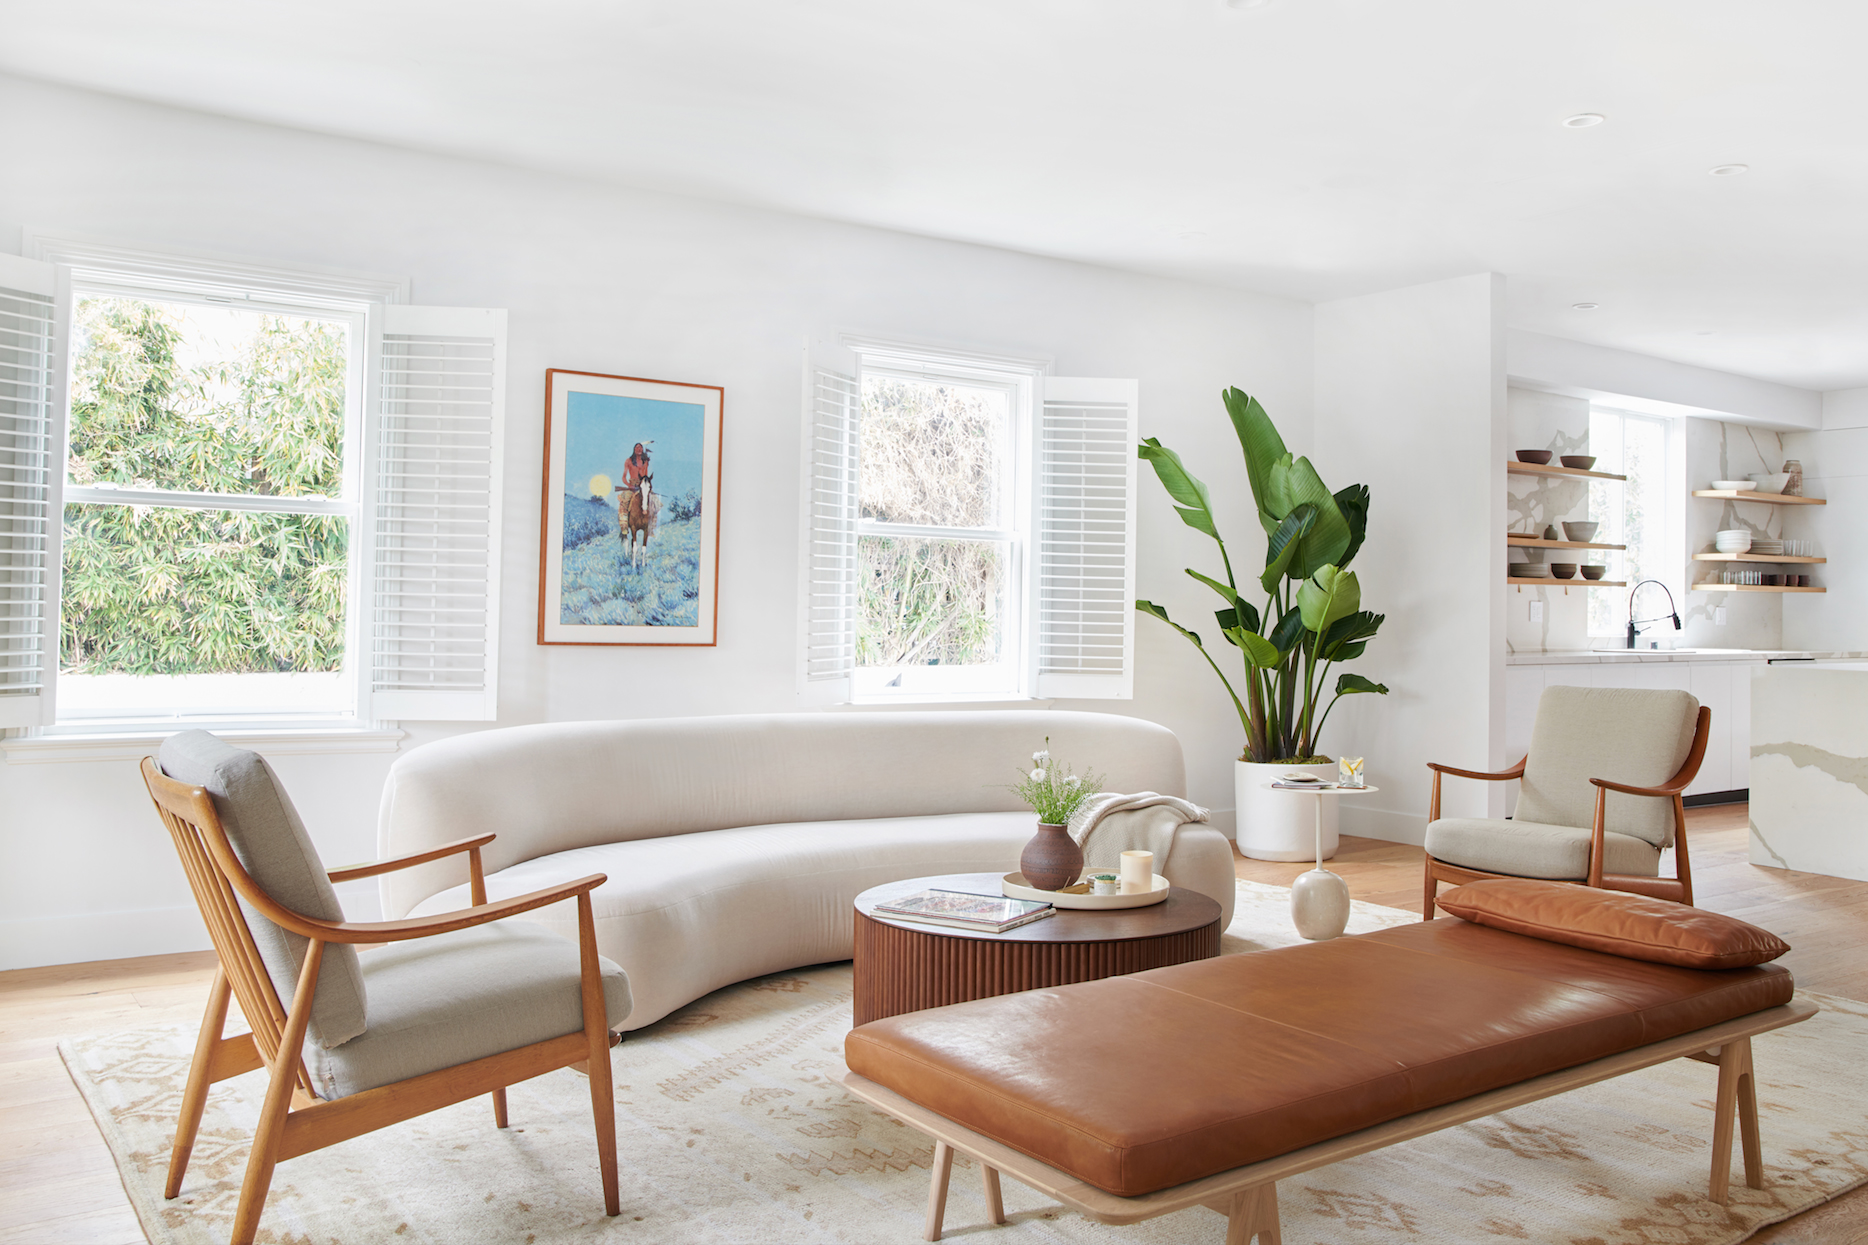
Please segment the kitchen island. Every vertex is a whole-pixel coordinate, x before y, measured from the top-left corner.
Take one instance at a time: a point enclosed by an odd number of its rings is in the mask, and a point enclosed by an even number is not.
[[[1868,661],[1829,660],[1771,665],[1756,671],[1752,679],[1749,772],[1752,863],[1859,880],[1868,880]]]

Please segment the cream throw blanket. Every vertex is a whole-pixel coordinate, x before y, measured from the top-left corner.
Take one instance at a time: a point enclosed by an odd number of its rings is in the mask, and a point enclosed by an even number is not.
[[[1083,850],[1087,871],[1116,871],[1123,850],[1149,850],[1155,855],[1154,871],[1159,873],[1171,853],[1181,825],[1207,822],[1209,811],[1181,798],[1150,792],[1130,794],[1099,792],[1084,803],[1070,819],[1067,831]]]

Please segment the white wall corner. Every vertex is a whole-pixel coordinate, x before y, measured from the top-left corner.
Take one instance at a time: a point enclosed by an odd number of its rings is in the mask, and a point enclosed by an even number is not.
[[[1506,366],[1513,385],[1609,402],[1622,408],[1664,416],[1693,415],[1787,430],[1815,429],[1824,426],[1825,395],[1815,391],[1520,329],[1506,331]]]
[[[1868,427],[1868,387],[1825,392],[1821,396],[1821,429],[1828,431]]]

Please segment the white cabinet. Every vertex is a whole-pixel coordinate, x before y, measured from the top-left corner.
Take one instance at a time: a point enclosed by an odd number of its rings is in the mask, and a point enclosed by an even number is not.
[[[1696,780],[1687,788],[1687,796],[1746,788],[1749,784],[1751,674],[1765,665],[1762,659],[1755,661],[1588,662],[1506,666],[1505,763],[1515,762],[1528,748],[1538,700],[1547,686],[1654,688],[1687,691],[1712,711],[1707,752]],[[1508,801],[1515,806],[1515,787]]]

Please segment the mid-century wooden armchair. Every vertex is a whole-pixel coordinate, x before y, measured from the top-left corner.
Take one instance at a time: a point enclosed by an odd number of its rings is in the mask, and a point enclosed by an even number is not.
[[[1433,919],[1440,882],[1456,884],[1496,877],[1536,877],[1636,893],[1692,905],[1693,897],[1682,794],[1698,773],[1708,743],[1711,711],[1685,692],[1665,690],[1551,687],[1541,697],[1529,753],[1512,769],[1495,773],[1469,771],[1429,762],[1433,774],[1426,842],[1423,919]],[[1520,796],[1513,819],[1441,818],[1441,783],[1444,775],[1488,781],[1522,780]],[[1659,877],[1661,852],[1670,845],[1675,851],[1675,877]]]
[[[606,1214],[620,1213],[609,1047],[631,1004],[623,971],[597,954],[590,891],[606,880],[602,874],[488,904],[479,851],[494,835],[465,839],[396,859],[326,872],[288,799],[261,758],[201,732],[187,732],[165,741],[159,757],[142,760],[143,778],[179,853],[219,958],[178,1121],[164,1196],[178,1196],[211,1084],[264,1067],[270,1077],[231,1232],[233,1245],[251,1245],[276,1163],[485,1093],[493,1097],[496,1127],[507,1127],[505,1086],[563,1067],[587,1065]],[[424,918],[364,923],[345,922],[331,884],[380,874],[463,852],[469,856],[472,908]],[[490,923],[571,898],[579,905],[577,945],[528,922]],[[230,994],[237,997],[252,1033],[223,1037]],[[381,947],[365,958],[357,946]]]

